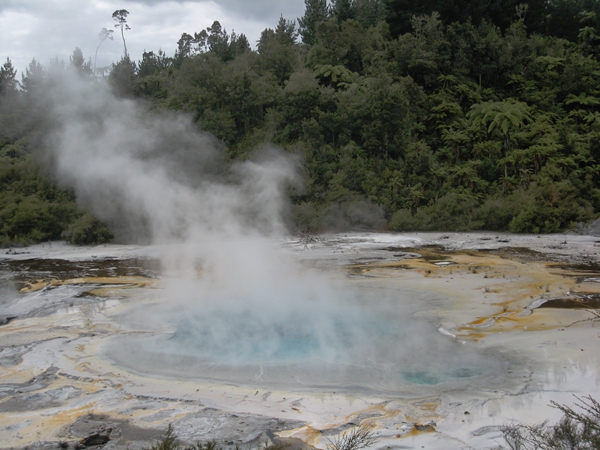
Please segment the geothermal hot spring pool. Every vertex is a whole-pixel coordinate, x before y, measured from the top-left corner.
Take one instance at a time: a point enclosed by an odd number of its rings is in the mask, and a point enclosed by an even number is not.
[[[237,247],[218,244],[211,260],[189,258],[197,250],[180,248],[173,252],[154,247],[114,246],[82,248],[56,244],[6,251],[0,260],[2,291],[0,339],[0,438],[6,448],[77,441],[102,432],[110,439],[107,448],[146,448],[171,424],[185,442],[216,440],[226,446],[256,447],[274,439],[321,448],[356,425],[370,426],[378,438],[377,448],[499,448],[505,445],[500,427],[511,422],[537,423],[561,418],[550,402],[573,405],[574,395],[598,397],[600,268],[593,237],[572,237],[569,246],[561,246],[564,236],[537,238],[523,236],[406,234],[356,234],[323,236],[310,242],[293,238],[277,242],[261,257],[252,246],[242,250],[253,257],[238,258]]]
[[[480,383],[489,383],[502,372],[506,362],[501,355],[467,345],[442,328],[427,312],[443,307],[448,295],[425,288],[416,289],[405,286],[392,277],[377,277],[361,272],[359,263],[381,261],[379,257],[345,261],[344,267],[335,267],[331,261],[292,262],[277,251],[270,253],[265,242],[244,250],[244,258],[237,258],[240,243],[224,247],[223,252],[230,252],[223,276],[218,264],[205,267],[196,261],[196,272],[174,278],[164,276],[165,289],[154,300],[138,302],[114,318],[119,325],[132,331],[108,340],[102,350],[104,355],[118,365],[140,374],[238,384],[252,387],[388,394],[442,386],[458,387]]]
[[[107,343],[105,355],[120,365],[138,373],[241,384],[252,386],[314,390],[389,393],[415,390],[415,386],[463,386],[496,377],[506,363],[498,356],[474,349],[443,334],[425,317],[417,318],[419,309],[441,304],[444,299],[433,293],[410,290],[385,285],[381,280],[371,284],[353,279],[350,286],[339,287],[343,294],[338,300],[315,305],[312,301],[290,295],[291,304],[268,305],[246,309],[241,306],[221,306],[226,300],[209,298],[197,301],[203,306],[192,306],[173,311],[160,307],[148,314],[147,306],[129,311],[116,319],[123,326],[141,329],[146,333],[120,336]],[[245,305],[242,297],[236,304]]]

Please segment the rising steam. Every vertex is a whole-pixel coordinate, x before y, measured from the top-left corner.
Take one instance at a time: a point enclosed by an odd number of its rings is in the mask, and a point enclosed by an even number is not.
[[[104,84],[92,84],[76,79],[64,80],[53,89],[52,115],[58,131],[54,133],[53,149],[57,176],[60,181],[75,189],[78,199],[100,218],[117,227],[124,228],[135,234],[148,233],[152,244],[205,240],[212,235],[219,238],[258,235],[263,236],[280,235],[286,231],[283,218],[286,206],[286,186],[299,185],[298,160],[291,155],[272,149],[264,149],[251,160],[226,166],[222,148],[214,137],[196,129],[188,116],[172,113],[152,113],[134,101],[113,97]]]
[[[414,308],[388,291],[365,287],[354,291],[299,266],[282,253],[272,239],[286,234],[287,193],[290,186],[301,187],[297,157],[273,148],[263,148],[247,161],[228,164],[220,145],[210,134],[199,132],[186,115],[152,112],[135,101],[117,98],[104,86],[70,78],[59,83],[51,90],[51,114],[54,124],[49,146],[57,179],[75,190],[78,200],[126,237],[146,236],[160,250],[167,280],[166,299],[124,317],[125,322],[158,331],[153,338],[120,340],[110,351],[111,357],[140,371],[164,371],[175,376],[190,372],[200,378],[272,384],[293,380],[308,386],[353,385],[391,389],[409,375],[443,368],[447,376],[470,377],[478,373],[470,368],[471,356],[435,332],[429,324],[410,321]]]

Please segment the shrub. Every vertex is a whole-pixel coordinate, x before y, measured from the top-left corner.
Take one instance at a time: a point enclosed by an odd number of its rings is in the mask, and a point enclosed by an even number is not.
[[[147,450],[222,450],[222,447],[219,446],[216,441],[210,441],[203,444],[199,442],[193,445],[184,445],[175,433],[171,424],[169,424],[165,434],[154,444],[149,448],[144,449]],[[284,450],[290,445],[282,443],[273,443],[270,445],[266,445],[260,450]],[[239,448],[236,444],[235,450],[239,450]],[[353,449],[345,449],[349,450]]]
[[[476,213],[477,218],[482,224],[482,229],[492,231],[506,231],[515,214],[515,208],[519,204],[505,198],[488,198],[479,208]]]
[[[311,202],[305,202],[298,205],[293,205],[292,213],[294,222],[299,230],[304,232],[325,231],[336,232],[352,230],[382,230],[385,226],[384,211],[382,207],[374,204],[369,201],[359,197],[348,196],[339,202],[329,204],[325,206],[318,206]]]
[[[587,450],[600,449],[600,403],[588,396],[583,399],[576,397],[580,403],[575,405],[583,412],[576,411],[569,407],[552,402],[552,406],[561,410],[565,414],[557,425],[549,425],[545,422],[534,425],[507,425],[502,428],[504,438],[512,450]]]
[[[194,445],[184,445],[176,435],[171,424],[169,424],[165,434],[154,444],[147,450],[221,450],[221,447],[218,446],[215,441],[211,441],[204,444],[204,445],[198,442]]]
[[[106,243],[113,239],[113,235],[111,231],[106,225],[90,214],[86,213],[68,227],[62,234],[62,238],[73,244],[80,245],[88,245]]]
[[[329,442],[327,445],[327,450],[359,450],[373,446],[378,440],[367,426],[362,425],[354,428],[351,431]]]
[[[390,222],[390,228],[396,231],[465,231],[481,228],[481,221],[478,221],[474,212],[477,207],[477,202],[475,199],[466,197],[456,193],[452,192],[439,199],[435,204],[419,208],[414,215],[411,215],[409,210],[398,210],[392,216]]]

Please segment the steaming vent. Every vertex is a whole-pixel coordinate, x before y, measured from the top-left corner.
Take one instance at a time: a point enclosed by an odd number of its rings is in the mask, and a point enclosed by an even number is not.
[[[120,365],[142,374],[266,387],[362,391],[387,393],[422,388],[457,386],[481,382],[495,376],[503,362],[478,353],[438,332],[434,325],[414,318],[415,306],[428,294],[387,289],[374,289],[370,284],[349,288],[338,287],[344,298],[333,297],[319,307],[312,301],[279,305],[232,309],[213,297],[208,303],[214,305],[205,309],[187,309],[178,313],[156,310],[149,316],[138,310],[120,318],[123,324],[134,326],[142,321],[147,329],[163,330],[148,336],[116,338],[107,348],[107,355]],[[252,299],[238,299],[235,304],[253,303]],[[155,321],[157,317],[166,318],[169,323]]]
[[[279,248],[279,239],[286,235],[289,191],[302,192],[300,157],[267,144],[243,161],[227,162],[223,143],[198,129],[189,116],[148,110],[134,101],[115,97],[105,85],[82,80],[75,76],[53,79],[42,102],[53,124],[48,133],[48,163],[62,184],[74,190],[80,203],[114,228],[119,239],[138,239],[153,245],[162,264],[167,285],[163,297],[139,302],[118,319],[124,330],[131,328],[137,333],[124,333],[107,344],[106,354],[123,366],[142,373],[257,385],[395,391],[408,384],[434,385],[473,379],[493,372],[498,363],[440,334],[431,323],[415,319],[416,307],[424,294],[338,280],[301,266]]]

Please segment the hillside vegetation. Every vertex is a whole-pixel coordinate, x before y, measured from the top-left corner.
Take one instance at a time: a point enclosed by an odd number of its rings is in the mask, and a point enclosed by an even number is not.
[[[229,160],[244,159],[261,144],[272,143],[302,156],[306,190],[292,195],[294,219],[299,231],[352,229],[433,230],[491,230],[538,233],[557,232],[599,216],[600,203],[600,1],[488,2],[488,9],[475,10],[471,2],[410,2],[399,0],[338,0],[327,5],[325,0],[306,0],[306,14],[297,21],[281,18],[274,28],[264,30],[254,51],[243,34],[228,33],[218,21],[205,30],[186,30],[174,55],[149,50],[139,62],[132,61],[127,54],[114,65],[105,79],[95,77],[78,49],[62,70],[76,70],[94,82],[109,82],[117,95],[143,100],[152,111],[173,110],[190,114],[199,128],[211,132],[224,143]],[[1,72],[0,139],[0,214],[1,218],[0,242],[31,241],[76,235],[87,236],[87,241],[109,239],[110,232],[77,209],[73,194],[59,189],[40,173],[34,155],[44,128],[44,118],[29,106],[48,71],[34,60],[18,84],[9,59]]]

